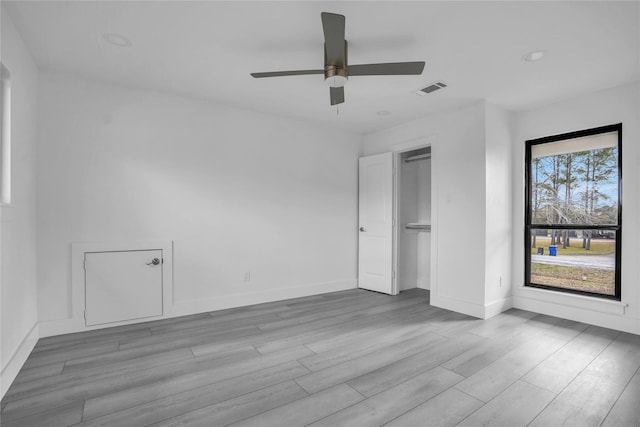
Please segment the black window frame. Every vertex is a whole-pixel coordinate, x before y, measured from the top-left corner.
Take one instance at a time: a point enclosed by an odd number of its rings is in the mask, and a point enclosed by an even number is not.
[[[538,288],[553,291],[621,301],[621,254],[622,232],[622,123],[610,125],[528,140],[526,141],[525,156],[525,276],[524,283],[526,287]],[[544,224],[531,224],[532,178],[532,146],[590,136],[617,131],[618,139],[618,159],[617,163],[618,179],[618,216],[616,225]],[[570,289],[547,285],[531,283],[531,235],[533,229],[564,230],[614,230],[616,250],[614,295],[610,295],[574,289]]]

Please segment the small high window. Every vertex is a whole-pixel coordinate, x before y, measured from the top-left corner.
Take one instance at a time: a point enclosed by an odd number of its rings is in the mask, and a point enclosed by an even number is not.
[[[621,240],[621,156],[622,124],[597,128],[547,137],[526,142],[525,285],[540,288],[620,300]]]
[[[11,95],[10,74],[8,70],[4,65],[0,64],[1,70],[0,97],[0,104],[1,108],[0,115],[0,204],[7,205],[11,203]]]

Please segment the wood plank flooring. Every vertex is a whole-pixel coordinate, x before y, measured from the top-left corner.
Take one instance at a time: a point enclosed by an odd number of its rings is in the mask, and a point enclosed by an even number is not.
[[[514,309],[485,321],[430,306],[428,291],[413,289],[394,297],[357,289],[177,318],[41,339],[2,401],[1,426],[229,426],[511,426],[552,426],[556,425],[640,427],[640,336]]]

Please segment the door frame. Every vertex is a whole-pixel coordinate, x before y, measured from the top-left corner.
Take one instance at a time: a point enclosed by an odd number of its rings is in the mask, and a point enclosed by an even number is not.
[[[393,222],[392,245],[392,295],[399,295],[399,276],[398,271],[399,249],[399,237],[402,230],[402,225],[400,222],[401,180],[401,155],[406,152],[427,147],[431,147],[431,233],[430,276],[430,293],[437,293],[437,206],[436,163],[433,161],[437,134],[433,134],[415,138],[398,143],[391,146],[391,151],[394,153],[393,158]]]
[[[141,319],[122,321],[105,324],[86,326],[84,317],[85,303],[85,283],[84,266],[85,252],[99,252],[149,250],[161,250],[163,259],[162,270],[163,315],[145,318],[144,321],[160,319],[170,314],[174,301],[173,278],[173,240],[148,240],[146,241],[104,242],[71,243],[71,284],[68,299],[68,319],[56,325],[56,329],[65,331],[60,333],[76,332],[86,330],[90,330],[135,323],[139,323]],[[54,335],[59,331],[47,331],[49,335]]]

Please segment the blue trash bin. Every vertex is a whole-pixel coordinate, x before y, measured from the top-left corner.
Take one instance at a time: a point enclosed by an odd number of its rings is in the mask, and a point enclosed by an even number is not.
[[[557,245],[550,245],[549,248],[549,255],[552,256],[556,256],[557,254]]]

